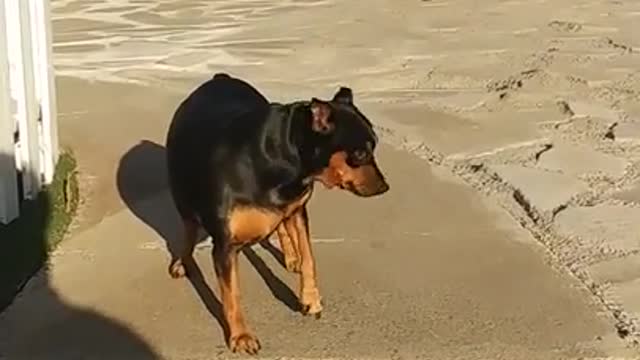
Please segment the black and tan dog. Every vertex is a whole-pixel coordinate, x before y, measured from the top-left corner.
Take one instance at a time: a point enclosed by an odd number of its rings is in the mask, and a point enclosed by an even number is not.
[[[186,275],[184,263],[191,260],[198,231],[202,226],[214,240],[213,256],[220,289],[222,306],[229,333],[228,343],[231,350],[255,354],[261,346],[247,325],[240,307],[237,256],[242,247],[263,240],[277,232],[288,270],[300,273],[301,281],[299,300],[304,313],[319,316],[322,309],[309,233],[306,205],[312,193],[314,182],[319,181],[329,188],[339,187],[360,196],[367,197],[385,193],[389,187],[375,162],[374,155],[377,139],[371,123],[354,105],[351,90],[342,86],[331,101],[315,99],[287,104],[271,103],[253,87],[242,80],[220,73],[196,89],[180,104],[171,123],[166,142],[170,188],[177,209],[184,223],[184,249],[180,256],[172,261],[169,272],[175,278]]]

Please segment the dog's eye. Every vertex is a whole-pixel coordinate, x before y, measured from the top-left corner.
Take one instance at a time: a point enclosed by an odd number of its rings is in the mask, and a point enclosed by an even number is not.
[[[364,150],[358,149],[359,150],[355,150],[353,154],[354,158],[358,161],[362,161],[366,160],[368,156],[368,152]]]
[[[369,141],[366,143],[367,149],[370,153],[371,152],[374,150],[374,144],[371,142]]]

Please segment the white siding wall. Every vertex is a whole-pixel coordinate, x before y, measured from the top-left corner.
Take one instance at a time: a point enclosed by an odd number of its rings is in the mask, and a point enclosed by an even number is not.
[[[52,182],[54,169],[59,155],[58,144],[54,74],[52,62],[50,7],[48,0],[0,0],[0,222],[7,223],[19,216],[18,190],[15,171],[22,171],[23,195],[26,199],[34,198],[44,185]],[[14,142],[16,130],[18,135],[18,142]]]

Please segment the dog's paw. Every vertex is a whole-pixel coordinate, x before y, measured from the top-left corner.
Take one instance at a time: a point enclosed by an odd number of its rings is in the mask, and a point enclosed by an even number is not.
[[[186,276],[186,269],[181,259],[176,259],[170,264],[169,269],[169,273],[172,278],[177,279]]]
[[[309,291],[303,291],[300,297],[300,301],[301,309],[303,315],[313,315],[317,319],[321,318],[321,313],[323,309],[322,300],[318,290],[314,289]]]
[[[322,314],[322,306],[317,306],[315,307],[311,305],[301,305],[302,307],[302,314],[306,316],[308,316],[313,315],[315,319],[320,319]]]
[[[259,340],[253,335],[249,333],[245,332],[231,337],[229,343],[230,350],[234,353],[238,352],[242,352],[246,353],[250,355],[256,355],[261,348]]]

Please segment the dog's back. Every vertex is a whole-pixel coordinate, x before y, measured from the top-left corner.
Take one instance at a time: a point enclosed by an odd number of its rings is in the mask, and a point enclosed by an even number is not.
[[[261,111],[267,112],[269,104],[268,100],[251,85],[243,81],[224,74],[216,74],[214,77],[197,88],[180,104],[173,118],[167,139],[167,146],[180,147],[184,145],[193,144],[192,140],[200,134],[204,140],[211,142],[211,136],[221,135],[227,129],[237,123],[238,119],[245,117],[250,113],[255,113]],[[188,144],[180,143],[181,139],[187,140]]]
[[[200,201],[208,196],[206,192],[210,184],[212,156],[223,157],[234,152],[251,138],[251,129],[259,128],[256,123],[264,120],[268,116],[269,104],[267,99],[248,83],[224,74],[216,74],[213,78],[198,87],[180,104],[173,117],[166,140],[169,183],[178,210],[183,217],[190,217]]]

